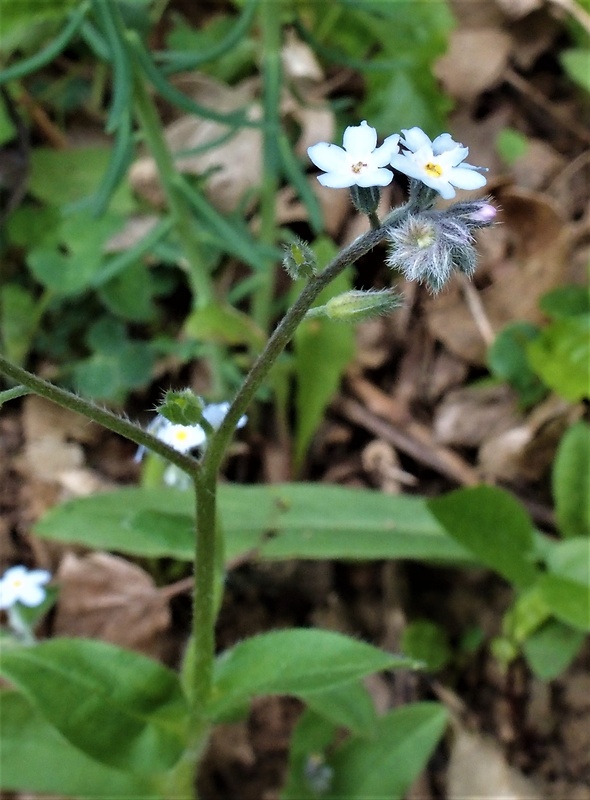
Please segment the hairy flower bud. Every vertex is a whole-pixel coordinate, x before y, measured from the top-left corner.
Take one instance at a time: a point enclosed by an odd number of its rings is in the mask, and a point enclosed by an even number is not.
[[[329,319],[346,322],[355,322],[370,319],[390,312],[400,305],[400,297],[392,289],[363,291],[359,290],[352,290],[332,298],[323,307],[324,313]]]
[[[447,214],[458,219],[470,229],[476,229],[493,225],[496,221],[497,213],[497,209],[487,200],[480,200],[478,201],[459,203],[452,206],[447,210]]]
[[[388,234],[392,247],[387,259],[387,266],[401,270],[407,280],[415,280],[425,284],[435,293],[439,292],[450,278],[453,270],[457,270],[469,276],[473,275],[476,265],[476,252],[473,246],[473,236],[467,222],[450,208],[448,211],[431,211],[409,217],[397,227],[392,228]]]
[[[294,280],[303,277],[310,277],[317,274],[317,263],[315,255],[309,245],[298,237],[295,241],[286,246],[283,261],[283,265],[290,277]]]
[[[203,419],[203,413],[205,406],[203,400],[188,389],[178,391],[170,390],[165,393],[162,403],[156,409],[160,415],[173,424],[178,425],[196,425],[201,423]]]
[[[446,283],[452,271],[451,247],[446,242],[434,220],[425,214],[411,215],[398,226],[390,229],[389,238],[392,247],[385,262],[390,268],[400,270],[408,280],[428,283],[433,291],[437,291]]]

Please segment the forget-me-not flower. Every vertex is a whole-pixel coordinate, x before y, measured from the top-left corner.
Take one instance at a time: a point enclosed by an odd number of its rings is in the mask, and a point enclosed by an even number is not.
[[[169,446],[182,453],[187,453],[192,450],[206,445],[207,434],[203,426],[198,424],[190,425],[174,424],[159,413],[148,427],[148,431]],[[203,419],[214,429],[219,429],[231,405],[227,402],[206,405],[202,413]],[[140,446],[135,456],[135,461],[141,461],[146,449],[144,446]],[[237,423],[236,428],[241,428],[246,424],[247,418],[244,414]]]
[[[6,610],[10,609],[17,603],[30,607],[37,607],[46,599],[46,591],[44,587],[51,579],[51,574],[45,570],[29,570],[20,564],[7,569],[0,581],[0,609]]]
[[[343,188],[355,186],[364,187],[387,186],[393,179],[393,173],[386,168],[394,151],[398,149],[399,135],[395,134],[386,138],[381,146],[377,147],[377,130],[364,121],[358,126],[350,126],[345,129],[343,137],[343,147],[326,142],[322,142],[309,147],[307,152],[311,161],[326,174],[318,175],[318,181],[324,186],[332,188]]]
[[[403,138],[399,141],[404,149],[401,153],[393,153],[389,162],[393,168],[413,178],[420,180],[427,186],[437,191],[445,199],[452,199],[456,193],[455,188],[472,190],[483,187],[486,183],[486,179],[480,172],[483,168],[463,163],[469,152],[468,148],[454,141],[448,132],[441,134],[432,141],[419,127],[403,130]]]

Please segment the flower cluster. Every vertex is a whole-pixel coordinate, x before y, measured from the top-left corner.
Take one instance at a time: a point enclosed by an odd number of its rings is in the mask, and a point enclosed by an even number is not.
[[[350,187],[352,201],[358,210],[369,215],[372,223],[380,224],[375,214],[379,200],[379,187],[388,185],[393,179],[391,168],[410,176],[410,208],[397,224],[385,220],[391,249],[387,259],[388,266],[401,271],[407,279],[424,283],[434,292],[440,291],[455,269],[471,278],[476,266],[473,230],[493,224],[497,211],[487,200],[457,203],[442,211],[431,211],[437,193],[447,200],[455,197],[457,189],[478,189],[486,185],[485,168],[465,163],[469,150],[445,132],[432,140],[418,127],[402,130],[402,135],[388,136],[378,148],[376,130],[363,121],[359,126],[348,127],[344,132],[343,147],[325,143],[316,144],[307,150],[313,163],[326,173],[317,177],[322,185],[334,188]]]
[[[215,431],[220,427],[230,407],[228,402],[212,404],[203,407],[201,416],[205,425],[196,424],[192,425],[174,424],[159,413],[148,427],[148,431],[158,438],[158,439],[181,453],[187,453],[192,450],[206,446],[207,438],[206,425]],[[135,457],[135,461],[141,461],[146,448],[140,445]],[[246,424],[247,416],[242,416],[235,427],[240,428]]]
[[[432,140],[418,127],[402,130],[403,138],[396,134],[387,137],[381,146],[377,147],[377,132],[363,120],[360,125],[346,127],[343,138],[343,147],[324,142],[319,143],[308,148],[309,159],[326,174],[318,176],[318,181],[326,187],[339,188],[358,186],[364,188],[387,186],[393,179],[393,173],[386,167],[391,167],[437,191],[445,200],[455,197],[455,188],[474,190],[486,185],[486,178],[480,173],[486,169],[463,163],[468,154],[468,148],[453,140],[449,133],[444,133]]]
[[[51,579],[51,574],[45,570],[29,570],[21,564],[7,569],[0,581],[0,610],[10,610],[17,602],[28,607],[37,607],[45,600],[46,594],[44,587]]]

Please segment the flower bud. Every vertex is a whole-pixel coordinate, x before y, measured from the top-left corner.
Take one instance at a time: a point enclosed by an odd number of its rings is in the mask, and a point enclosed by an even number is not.
[[[317,274],[317,263],[315,255],[309,245],[298,237],[295,241],[286,246],[283,261],[283,265],[290,277],[294,280],[303,277],[303,278],[310,277]]]
[[[335,321],[354,322],[366,320],[389,313],[400,305],[401,301],[400,297],[392,289],[363,291],[359,290],[352,290],[332,298],[322,307],[323,315]]]
[[[452,206],[448,209],[446,213],[461,220],[468,228],[473,229],[490,226],[496,223],[497,211],[496,207],[486,200],[479,200],[479,201],[459,203]]]
[[[386,260],[387,265],[391,268],[400,270],[407,279],[427,283],[433,291],[438,292],[449,278],[453,268],[452,255],[453,243],[448,242],[434,219],[425,214],[408,216],[399,226],[390,229],[389,237],[392,247]]]
[[[204,401],[188,388],[180,391],[169,390],[165,393],[163,401],[156,409],[159,414],[170,422],[175,425],[195,425],[203,423],[203,413],[205,406]]]

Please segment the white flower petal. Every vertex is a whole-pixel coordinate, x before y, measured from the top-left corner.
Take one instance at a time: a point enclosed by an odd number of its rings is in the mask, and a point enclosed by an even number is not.
[[[347,153],[354,158],[358,155],[364,157],[369,153],[372,153],[376,146],[377,142],[377,133],[376,129],[368,125],[367,121],[362,121],[359,126],[350,126],[345,129],[343,136],[343,146]]]
[[[19,597],[19,602],[28,607],[36,607],[42,603],[46,596],[45,590],[39,586],[31,583],[26,585],[22,590]]]
[[[345,151],[337,145],[323,142],[310,146],[307,151],[310,160],[321,170],[328,172],[342,169],[348,162],[348,157]]]
[[[393,168],[411,177],[423,180],[425,173],[423,167],[418,164],[412,159],[407,157],[402,154],[395,154],[390,158],[390,163]]]
[[[356,176],[350,171],[345,173],[341,172],[331,172],[317,176],[317,180],[324,186],[330,188],[346,188],[355,185],[357,180]]]
[[[458,146],[462,148],[462,145],[454,141],[452,137],[449,133],[442,133],[432,141],[432,149],[434,154],[439,154],[453,149]]]
[[[404,136],[402,143],[406,146],[413,152],[415,152],[425,145],[430,147],[432,143],[428,136],[418,127],[414,127],[410,129],[401,129]]]
[[[393,174],[390,170],[383,168],[376,168],[370,171],[366,171],[359,174],[356,179],[356,184],[361,187],[386,186],[392,182],[393,178]]]
[[[446,151],[438,156],[441,164],[448,168],[456,167],[467,157],[469,152],[468,148],[457,145],[455,148]]]
[[[372,156],[374,164],[379,167],[384,167],[389,163],[391,156],[398,152],[399,142],[400,137],[397,133],[386,138],[381,146],[376,149],[373,153]]]
[[[480,173],[465,167],[455,167],[450,170],[448,174],[448,180],[458,188],[462,189],[473,190],[483,187],[487,182],[486,177]]]
[[[439,192],[439,193],[443,199],[450,199],[454,198],[456,194],[455,190],[451,184],[448,180],[438,179],[439,180],[434,180],[430,183],[427,183],[429,186]]]

